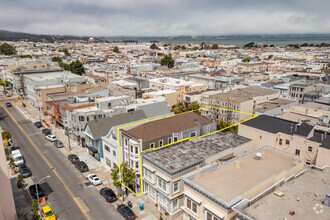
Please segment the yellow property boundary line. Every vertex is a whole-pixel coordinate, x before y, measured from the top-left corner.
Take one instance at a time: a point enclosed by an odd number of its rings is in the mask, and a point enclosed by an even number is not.
[[[139,163],[140,175],[141,193],[137,194],[135,193],[128,187],[123,183],[122,184],[121,175],[120,152],[120,143],[119,130],[123,128],[126,128],[131,126],[138,125],[146,123],[163,119],[171,117],[174,117],[179,115],[189,113],[194,111],[189,111],[178,114],[176,114],[146,121],[140,122],[133,124],[124,126],[117,128],[118,140],[118,157],[119,177],[120,183],[130,191],[136,196],[140,195],[144,193],[143,187],[142,174],[141,153],[145,152],[149,150],[154,150],[162,148],[171,145],[188,140],[188,141],[193,140],[199,138],[217,133],[227,129],[231,127],[237,126],[237,125],[255,118],[259,116],[258,115],[230,109],[222,108],[214,106],[209,106],[207,107],[201,108],[196,111],[198,111],[204,109],[211,108],[215,108],[219,109],[224,110],[241,113],[254,116],[250,118],[237,123],[221,129],[204,135],[193,138],[187,138],[156,148],[150,148],[143,151],[139,152]]]

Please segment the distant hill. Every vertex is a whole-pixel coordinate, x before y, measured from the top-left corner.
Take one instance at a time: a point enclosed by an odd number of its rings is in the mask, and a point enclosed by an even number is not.
[[[43,35],[33,34],[18,32],[13,32],[4,30],[0,30],[0,41],[15,41],[26,40],[36,42],[46,41],[47,42],[53,42],[57,40],[83,40],[87,41],[89,38],[90,37],[83,36],[63,35]],[[98,38],[94,38],[97,40],[103,40],[99,38]]]

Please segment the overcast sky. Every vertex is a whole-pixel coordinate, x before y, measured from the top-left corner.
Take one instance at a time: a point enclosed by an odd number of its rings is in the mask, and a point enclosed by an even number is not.
[[[0,29],[14,31],[42,34],[66,34],[90,36],[158,36],[189,35],[215,35],[248,34],[287,34],[330,33],[330,0],[0,0]]]

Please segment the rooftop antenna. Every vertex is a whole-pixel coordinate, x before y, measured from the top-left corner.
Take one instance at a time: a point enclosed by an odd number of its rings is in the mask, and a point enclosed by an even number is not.
[[[179,150],[182,154],[181,161],[181,163],[184,163],[184,155],[188,152],[190,151],[188,150],[186,150],[179,148]]]

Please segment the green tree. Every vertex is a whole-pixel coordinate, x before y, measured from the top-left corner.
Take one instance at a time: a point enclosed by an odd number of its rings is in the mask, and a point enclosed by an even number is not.
[[[17,188],[22,189],[23,190],[25,186],[25,182],[22,176],[23,175],[18,175],[17,180]]]
[[[173,49],[174,50],[180,50],[181,48],[181,46],[180,45],[176,45]]]
[[[259,56],[255,56],[255,59],[260,60]]]
[[[184,112],[185,109],[183,103],[179,102],[178,104],[172,106],[172,111],[176,114],[178,114]]]
[[[159,50],[159,48],[154,42],[150,47],[150,49],[155,49]]]
[[[274,55],[273,56],[272,54],[268,56],[268,59],[271,59]]]
[[[157,56],[164,56],[164,53],[159,52],[158,51]]]
[[[218,44],[213,44],[211,48],[212,49],[219,49],[219,48]]]
[[[66,48],[63,49],[58,51],[60,52],[64,52],[65,56],[71,56],[71,55]]]
[[[223,129],[222,132],[229,132],[237,134],[238,130],[238,129],[237,125],[233,126],[232,126],[231,125],[229,122],[226,122],[222,120],[219,120],[221,121],[217,123],[217,130],[219,130]],[[232,127],[230,127],[228,126],[231,126]],[[223,128],[226,128],[228,129],[226,129]],[[229,127],[230,128],[228,128],[227,127]]]
[[[31,210],[33,213],[32,220],[39,220],[39,215],[38,211],[39,211],[38,201],[35,199],[34,198],[32,205]]]
[[[199,48],[200,47],[196,46],[191,49],[193,50],[199,50]]]
[[[170,68],[174,67],[174,63],[175,63],[173,58],[172,58],[171,54],[167,55],[161,60],[161,65],[164,66],[168,66],[168,68]]]
[[[113,52],[118,53],[120,53],[118,46],[115,46],[113,50]]]
[[[256,46],[254,42],[251,42],[243,46],[245,48],[251,48]]]
[[[115,163],[111,169],[111,177],[113,181],[113,185],[118,188],[122,185],[121,184],[119,178],[118,179],[119,168]]]
[[[188,54],[186,54],[186,58],[190,58],[190,55]]]
[[[62,60],[58,57],[52,57],[52,62],[62,62]]]
[[[181,50],[186,50],[187,49],[185,45],[184,44],[181,48]]]
[[[28,58],[32,59],[32,56],[30,55],[20,55],[21,58]]]
[[[245,58],[241,61],[244,62],[250,62],[250,58]]]
[[[10,158],[9,165],[13,170],[15,168],[15,164],[13,158]]]
[[[200,114],[199,108],[200,110],[200,106],[197,102],[193,102],[195,103],[192,103],[191,108],[191,110],[197,113],[198,114]]]
[[[8,131],[3,131],[2,134],[2,138],[3,140],[6,139],[8,140],[9,139],[12,137],[11,133],[7,132]]]
[[[273,47],[276,47],[272,44],[272,45],[269,46],[275,48]]]
[[[79,75],[81,75],[85,73],[85,70],[82,63],[78,60],[74,61],[73,60],[70,64],[69,68],[72,73]]]
[[[16,53],[15,47],[12,46],[6,43],[5,43],[1,45],[0,46],[0,54],[7,55],[15,55]]]

